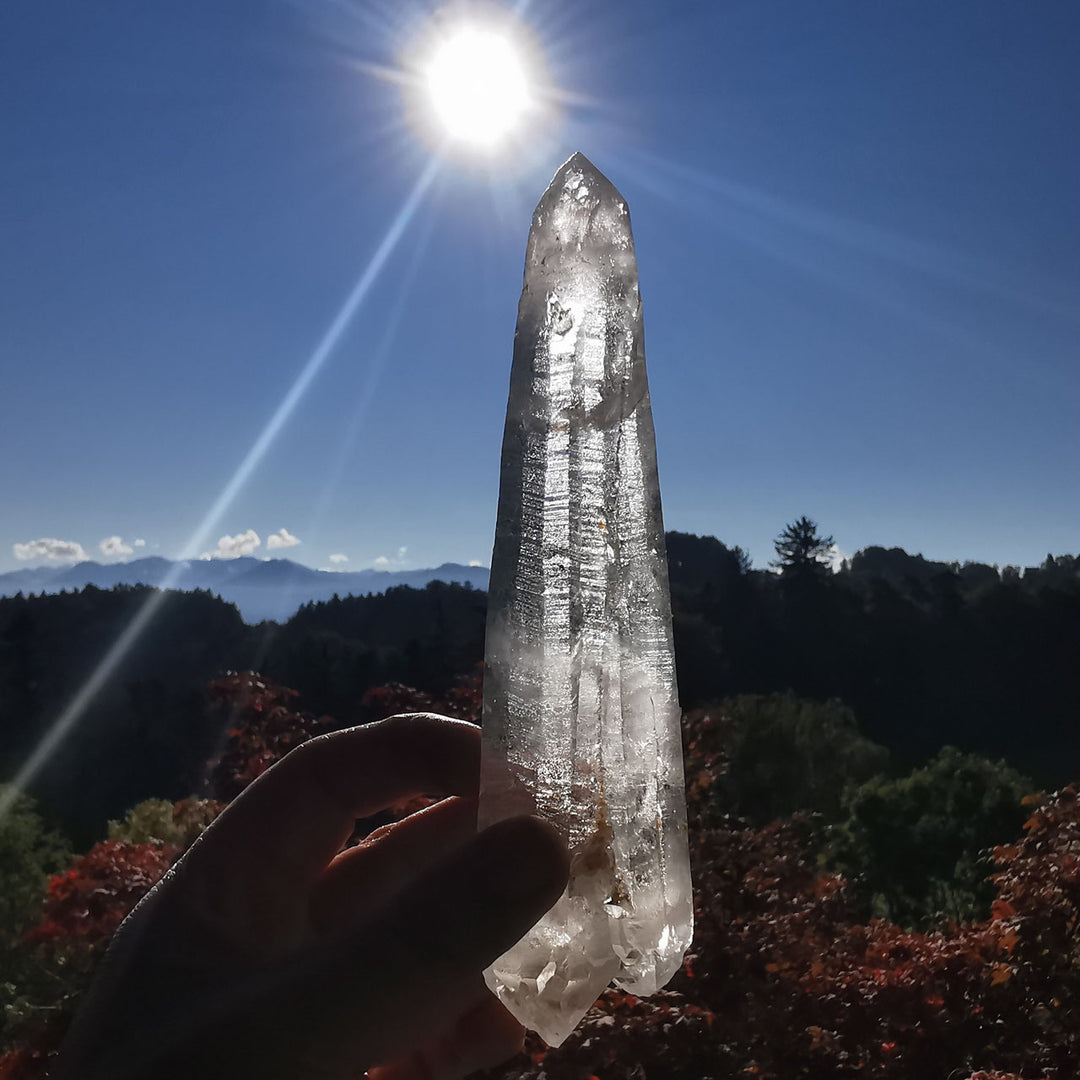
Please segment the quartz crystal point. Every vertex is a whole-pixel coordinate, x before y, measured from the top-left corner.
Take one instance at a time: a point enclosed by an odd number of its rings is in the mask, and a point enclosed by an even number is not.
[[[541,922],[485,972],[486,983],[516,1017],[552,1045],[560,1045],[610,981],[639,995],[660,989],[679,968],[693,932],[679,705],[675,681],[670,600],[635,253],[626,203],[608,180],[581,154],[575,154],[556,174],[532,217],[514,348],[487,621],[480,825],[521,813],[538,814],[562,833],[572,854],[568,889]]]

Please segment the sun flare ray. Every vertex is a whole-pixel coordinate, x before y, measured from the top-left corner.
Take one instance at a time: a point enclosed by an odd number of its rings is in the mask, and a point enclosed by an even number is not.
[[[440,159],[432,157],[412,188],[361,275],[282,400],[219,495],[182,550],[181,560],[193,558],[205,547],[208,538],[265,455],[347,329],[410,224],[439,171]],[[176,563],[157,590],[152,592],[105,654],[87,680],[49,727],[0,798],[0,823],[4,820],[17,798],[30,785],[83,716],[87,708],[147,628],[181,573],[182,562]]]

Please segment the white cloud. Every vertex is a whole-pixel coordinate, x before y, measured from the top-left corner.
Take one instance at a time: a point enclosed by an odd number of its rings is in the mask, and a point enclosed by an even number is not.
[[[407,546],[402,546],[397,549],[395,556],[389,557],[385,555],[381,555],[374,559],[373,564],[374,568],[384,570],[391,569],[395,569],[399,570],[404,568],[408,549]]]
[[[132,554],[134,549],[129,545],[124,542],[120,536],[112,536],[101,540],[98,546],[103,555],[107,557],[118,557]]]
[[[349,557],[347,555],[340,553],[334,553],[329,555],[329,559],[330,563],[337,565],[343,564],[349,561]]]
[[[146,546],[146,539],[138,538],[133,541],[134,548],[142,548]]]
[[[75,563],[85,561],[89,558],[80,543],[53,538],[41,538],[21,543],[14,543],[13,552],[16,559],[22,561],[44,561],[52,563]]]
[[[272,550],[275,549],[288,548],[301,544],[301,540],[284,528],[282,528],[276,533],[271,533],[267,539],[267,547]]]
[[[468,565],[471,567],[480,567],[484,564],[479,560],[475,559],[469,561]]]
[[[261,544],[261,539],[252,528],[245,532],[230,536],[226,535],[219,538],[216,549],[211,552],[204,553],[203,558],[231,559],[251,555]]]
[[[850,554],[843,551],[837,544],[833,543],[825,553],[826,563],[834,573],[839,571],[842,567],[843,562],[851,558]]]

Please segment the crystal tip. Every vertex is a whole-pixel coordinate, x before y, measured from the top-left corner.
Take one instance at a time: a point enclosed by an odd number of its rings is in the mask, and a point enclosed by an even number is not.
[[[601,202],[623,202],[622,197],[609,179],[581,152],[577,151],[561,165],[554,175],[541,201],[541,207],[547,202],[558,199],[569,191],[576,191],[583,185],[594,192]]]
[[[599,172],[590,160],[580,151],[576,151],[564,164],[562,168],[573,168],[582,171],[590,171]]]
[[[610,183],[601,171],[580,151],[576,151],[573,155],[564,162],[556,172],[552,182],[553,184],[572,172],[580,173],[585,176],[594,176]]]

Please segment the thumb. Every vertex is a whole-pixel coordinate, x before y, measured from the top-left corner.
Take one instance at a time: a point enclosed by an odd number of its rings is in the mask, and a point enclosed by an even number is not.
[[[475,1003],[480,972],[524,936],[555,902],[565,887],[569,868],[566,848],[553,829],[533,817],[510,819],[492,826],[447,860],[404,888],[382,911],[319,960],[300,995],[308,1023],[354,1044],[347,1051],[350,1063],[382,1062],[410,1049],[466,1012]],[[363,1033],[357,1029],[357,1016],[363,1016]]]

